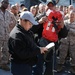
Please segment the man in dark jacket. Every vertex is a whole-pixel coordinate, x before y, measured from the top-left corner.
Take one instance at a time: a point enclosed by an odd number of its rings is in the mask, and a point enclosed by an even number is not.
[[[8,45],[9,49],[9,53],[10,53],[12,58],[11,61],[11,71],[13,75],[31,75],[32,73],[32,67],[35,63],[36,65],[37,60],[37,56],[38,54],[42,54],[46,52],[47,50],[47,48],[43,47],[38,47],[35,43],[33,38],[33,34],[30,30],[30,29],[32,26],[32,24],[36,25],[39,24],[35,21],[33,16],[30,12],[26,11],[26,12],[21,13],[20,17],[20,21],[19,24],[17,24],[11,32],[9,38]]]

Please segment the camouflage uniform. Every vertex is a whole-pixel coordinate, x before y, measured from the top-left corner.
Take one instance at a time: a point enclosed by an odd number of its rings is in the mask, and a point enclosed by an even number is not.
[[[71,23],[70,22],[68,19],[67,23],[65,20],[65,24],[66,26],[69,30],[68,34],[66,38],[63,38],[59,41],[61,41],[61,44],[58,50],[60,51],[58,64],[64,64],[66,56],[67,56],[68,51],[69,49],[70,57],[72,58],[71,62],[71,66],[75,66],[75,22]]]
[[[11,26],[12,28],[15,24],[15,20],[13,14],[12,14],[7,10],[5,11],[5,15],[1,10],[0,8],[0,65],[3,64],[7,64],[9,59],[9,56],[7,43],[9,35],[9,33],[11,29]]]

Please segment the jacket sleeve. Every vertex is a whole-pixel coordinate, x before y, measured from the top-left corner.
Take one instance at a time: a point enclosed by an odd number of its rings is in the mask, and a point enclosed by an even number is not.
[[[60,31],[58,34],[59,40],[61,38],[65,38],[68,34],[68,30],[65,25],[64,26]]]
[[[11,41],[13,40],[9,40],[9,45],[8,43],[9,47],[10,53],[15,55],[19,58],[23,60],[26,59],[33,57],[39,54],[40,52],[40,48],[35,45],[33,41],[33,45],[29,46],[26,44],[26,42],[19,39],[17,39],[15,40]],[[12,52],[11,53],[11,51],[12,51]]]
[[[39,24],[37,25],[33,25],[33,28],[32,26],[31,31],[33,31],[34,34],[39,32],[39,31],[43,30],[43,24]],[[35,19],[37,22],[44,16],[46,16],[44,12],[43,14],[40,14],[35,17]]]

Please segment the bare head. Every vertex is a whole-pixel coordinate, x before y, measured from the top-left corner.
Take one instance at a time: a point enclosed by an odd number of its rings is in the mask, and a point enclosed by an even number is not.
[[[1,6],[3,9],[7,9],[9,4],[9,0],[2,0],[1,2]]]
[[[75,22],[75,11],[70,11],[69,17],[70,21],[71,22]]]
[[[45,11],[45,5],[41,3],[39,5],[39,12],[42,13]]]
[[[68,10],[70,14],[70,11],[74,9],[74,6],[73,5],[69,5]]]

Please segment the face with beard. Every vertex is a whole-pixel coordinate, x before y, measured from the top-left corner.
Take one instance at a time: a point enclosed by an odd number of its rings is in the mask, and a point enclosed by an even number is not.
[[[4,9],[7,9],[9,4],[9,1],[7,0],[2,0],[1,5]]]

